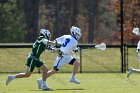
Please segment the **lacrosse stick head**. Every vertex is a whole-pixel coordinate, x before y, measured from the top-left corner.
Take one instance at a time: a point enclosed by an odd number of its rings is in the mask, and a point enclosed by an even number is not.
[[[106,48],[106,44],[104,43],[102,43],[95,46],[96,49],[105,50]]]
[[[140,36],[139,29],[140,28],[133,28],[132,33],[137,34],[135,35]]]

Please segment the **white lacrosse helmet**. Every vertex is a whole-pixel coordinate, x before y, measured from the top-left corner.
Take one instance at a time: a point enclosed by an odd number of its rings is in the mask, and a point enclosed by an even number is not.
[[[71,34],[71,35],[75,36],[75,37],[78,41],[82,35],[81,33],[81,29],[77,27],[73,26],[72,26],[70,30]]]
[[[139,28],[135,27],[137,28],[133,28],[132,33],[137,34],[135,35],[140,36]]]
[[[51,33],[48,31],[50,30],[42,29],[40,31],[41,36],[42,35],[49,40],[51,37]]]

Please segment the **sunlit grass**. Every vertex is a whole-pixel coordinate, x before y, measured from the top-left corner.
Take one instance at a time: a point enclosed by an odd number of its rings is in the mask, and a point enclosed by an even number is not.
[[[83,72],[86,71],[90,71],[94,72],[99,71],[120,71],[121,69],[121,58],[120,49],[115,49],[111,48],[113,49],[107,49],[104,51],[99,50],[95,49],[83,49],[82,52],[82,68]],[[20,72],[25,70],[25,66],[28,55],[31,50],[31,48],[4,48],[0,49],[0,72]],[[44,55],[41,55],[41,59],[45,61],[45,63],[48,67],[50,70],[52,67],[54,62],[57,55],[56,53],[50,53],[47,51],[42,54]],[[71,72],[72,66],[68,65],[66,65],[59,71],[62,72]],[[76,55],[80,56],[79,53]],[[78,60],[80,61],[79,58]]]
[[[81,82],[81,84],[79,85],[69,83],[68,81],[71,75],[71,73],[59,73],[55,75],[54,75],[47,80],[48,85],[53,88],[53,91],[47,91],[47,92],[58,93],[139,93],[140,89],[140,78],[139,74],[132,74],[132,75],[129,80],[126,78],[126,74],[118,73],[79,73],[78,72],[77,77]],[[2,73],[0,75],[0,93],[39,93],[46,92],[38,89],[36,79],[41,77],[41,74],[33,73],[30,78],[22,79],[17,79],[13,81],[7,86],[5,84],[6,79],[9,74],[15,74],[18,72],[24,72],[25,68],[25,65],[28,54],[31,50],[30,48],[14,48],[16,49],[10,48],[6,48],[4,49],[0,49],[0,72],[10,72],[6,74]],[[90,71],[94,72],[99,71],[104,71],[108,72],[115,71],[121,71],[121,55],[119,47],[118,49],[111,48],[104,51],[93,49],[83,49],[82,52],[82,70],[90,72]],[[42,61],[43,59],[50,70],[51,69],[54,61],[57,55],[58,54],[49,53],[47,50],[41,57]],[[136,49],[132,48],[134,49],[129,49],[128,60],[129,64],[128,65],[129,67],[134,66],[132,67],[138,68],[138,65],[137,54],[135,51]],[[73,67],[69,65],[65,65],[60,71],[61,72],[71,72]],[[37,69],[35,69],[36,73]]]
[[[69,79],[71,75],[70,73],[58,73],[49,78],[48,78],[47,82],[50,87],[54,89],[51,91],[47,91],[50,93],[139,93],[140,89],[140,79],[138,74],[132,74],[132,75],[129,80],[126,78],[126,74],[116,73],[87,73],[77,74],[77,78],[82,82],[79,85],[68,82]],[[36,79],[42,76],[40,75],[42,74],[33,74],[30,78],[22,79],[16,79],[11,82],[8,86],[5,85],[5,81],[8,74],[0,74],[0,93],[38,93],[47,92],[45,91],[39,90],[37,86],[37,82]]]

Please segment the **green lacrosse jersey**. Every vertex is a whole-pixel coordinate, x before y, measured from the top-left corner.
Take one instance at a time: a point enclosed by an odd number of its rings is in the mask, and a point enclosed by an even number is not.
[[[37,58],[38,60],[40,57],[40,56],[45,50],[47,46],[47,45],[42,42],[42,40],[45,38],[42,36],[40,36],[35,42],[33,45],[31,55]]]

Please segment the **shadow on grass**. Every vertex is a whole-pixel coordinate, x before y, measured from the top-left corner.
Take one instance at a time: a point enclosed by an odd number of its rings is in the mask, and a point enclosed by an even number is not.
[[[82,88],[71,88],[69,89],[54,89],[57,90],[86,90]]]
[[[43,90],[39,89],[37,90],[28,90],[31,91],[43,91],[41,92],[46,91],[56,91],[52,89],[50,90]]]
[[[66,90],[86,90],[82,88],[71,88],[69,89],[57,89],[45,90],[38,90],[40,89],[36,90],[29,90],[32,91],[53,91]]]

